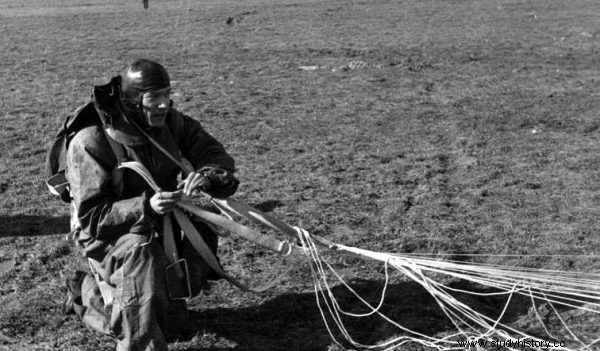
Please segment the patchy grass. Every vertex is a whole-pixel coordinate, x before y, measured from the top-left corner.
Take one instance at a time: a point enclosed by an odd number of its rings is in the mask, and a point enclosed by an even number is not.
[[[335,241],[380,251],[467,254],[521,254],[518,258],[491,257],[494,262],[567,270],[597,271],[597,258],[534,257],[529,255],[576,254],[597,255],[599,246],[600,154],[598,110],[600,3],[593,0],[493,1],[489,0],[323,1],[150,1],[149,11],[136,2],[65,0],[50,2],[0,0],[2,81],[0,195],[0,349],[71,349],[110,350],[112,341],[87,330],[74,318],[61,316],[58,309],[64,293],[63,280],[84,263],[62,238],[68,227],[67,207],[48,196],[42,181],[44,152],[64,115],[88,99],[91,85],[105,82],[136,57],[148,57],[164,63],[172,75],[178,108],[200,120],[237,158],[242,185],[236,198],[248,203],[269,205],[276,216]],[[307,268],[301,265],[274,289],[263,294],[245,294],[219,282],[208,295],[190,300],[198,332],[172,344],[173,350],[217,349],[334,350],[310,293]],[[413,284],[398,276],[393,279],[386,311],[408,326],[440,336],[451,329],[433,303]],[[278,264],[275,258],[232,238],[221,245],[221,255],[229,270],[265,279]],[[350,281],[375,301],[383,280],[381,269],[369,263],[334,257],[334,262]],[[398,332],[373,322],[370,330],[349,322],[358,339],[377,343],[393,336]],[[594,324],[582,316],[573,322],[584,330]],[[344,68],[357,60],[368,64],[352,71]],[[300,70],[299,66],[318,66],[313,71]],[[342,299],[353,302],[339,289]]]

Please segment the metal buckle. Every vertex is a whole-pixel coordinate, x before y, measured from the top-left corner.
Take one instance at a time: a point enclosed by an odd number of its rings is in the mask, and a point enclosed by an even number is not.
[[[183,300],[191,298],[192,294],[187,261],[186,259],[182,258],[165,267],[165,273],[167,281],[167,285],[168,297],[173,300]],[[184,289],[188,289],[185,292]]]

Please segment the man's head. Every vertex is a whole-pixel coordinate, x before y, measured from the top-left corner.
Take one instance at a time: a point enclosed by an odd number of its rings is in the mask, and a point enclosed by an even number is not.
[[[121,97],[125,111],[128,117],[135,119],[137,123],[142,123],[144,127],[159,128],[165,124],[166,117],[170,103],[170,81],[168,73],[163,66],[153,61],[140,58],[127,67],[121,76]]]

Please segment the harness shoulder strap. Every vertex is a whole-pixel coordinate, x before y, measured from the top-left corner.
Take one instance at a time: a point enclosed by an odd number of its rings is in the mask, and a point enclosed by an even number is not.
[[[180,161],[161,145],[153,138],[133,120],[129,119],[128,121],[148,140],[161,152],[183,171],[185,177],[186,175],[194,171],[193,167],[189,164],[183,163],[185,162]]]
[[[123,172],[119,168],[120,165],[127,161],[128,161],[125,150],[123,145],[119,143],[113,138],[110,135],[108,128],[102,127],[103,131],[111,149],[117,160],[117,165],[112,173],[112,183],[115,190],[118,194],[121,194],[123,189]]]
[[[102,127],[103,130],[107,140],[113,152],[117,159],[117,167],[128,160],[127,159],[126,154],[123,145],[119,143],[113,138],[110,135],[109,130],[108,132],[107,128]]]

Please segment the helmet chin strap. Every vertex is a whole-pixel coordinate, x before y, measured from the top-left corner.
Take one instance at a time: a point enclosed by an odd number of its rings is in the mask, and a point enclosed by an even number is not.
[[[143,107],[143,93],[140,93],[134,106],[129,105],[125,107],[124,111],[127,118],[133,121],[140,127],[147,131],[155,130],[156,128],[151,127],[148,123]]]
[[[153,128],[148,124],[144,109],[143,108],[143,100],[144,92],[140,92],[142,93],[139,93],[137,105],[138,107],[138,115],[142,121],[138,122],[141,124],[142,128],[146,129],[148,131],[155,129],[156,128]]]

